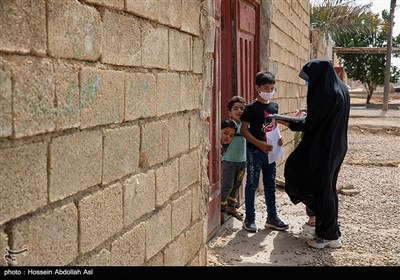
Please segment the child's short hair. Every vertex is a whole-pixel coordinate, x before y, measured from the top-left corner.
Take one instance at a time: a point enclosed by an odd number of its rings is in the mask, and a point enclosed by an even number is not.
[[[243,97],[239,96],[234,96],[229,100],[228,105],[228,109],[230,112],[234,104],[235,103],[239,102],[243,104],[244,105],[246,104],[245,99]]]
[[[257,86],[261,86],[267,84],[275,84],[276,82],[275,77],[271,72],[267,71],[261,71],[256,74],[256,80],[255,82]]]
[[[236,132],[236,122],[234,120],[230,119],[226,119],[222,121],[221,124],[221,130],[225,128],[229,128],[227,127],[233,128]]]

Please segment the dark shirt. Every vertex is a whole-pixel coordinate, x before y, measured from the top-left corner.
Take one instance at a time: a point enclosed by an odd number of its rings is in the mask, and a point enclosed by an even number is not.
[[[272,130],[276,126],[275,121],[268,117],[270,114],[274,114],[278,113],[278,104],[274,102],[270,102],[267,104],[255,100],[246,106],[243,113],[240,117],[241,121],[248,122],[249,126],[248,130],[258,140],[266,142],[266,138],[265,133]],[[258,147],[247,141],[247,148],[259,149]]]

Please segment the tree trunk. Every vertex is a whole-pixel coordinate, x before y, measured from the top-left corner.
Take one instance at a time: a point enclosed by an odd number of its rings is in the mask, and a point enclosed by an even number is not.
[[[372,97],[373,91],[367,91],[367,99],[366,104],[370,104],[370,100]]]
[[[370,101],[372,97],[374,91],[376,87],[375,87],[372,85],[367,83],[365,84],[364,85],[367,91],[367,97],[366,104],[370,104]]]

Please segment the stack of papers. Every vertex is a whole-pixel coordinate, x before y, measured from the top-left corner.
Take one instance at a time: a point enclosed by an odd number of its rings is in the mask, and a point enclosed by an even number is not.
[[[306,116],[297,117],[293,116],[284,115],[278,114],[271,114],[267,117],[269,117],[273,119],[285,121],[290,122],[301,122],[305,120]]]
[[[278,146],[278,140],[280,139],[281,135],[279,130],[277,126],[276,128],[271,131],[266,133],[266,135],[267,143],[273,146],[273,147],[272,151],[268,152],[268,156],[269,164],[273,163],[274,162],[279,158],[283,156],[283,151],[282,147]]]

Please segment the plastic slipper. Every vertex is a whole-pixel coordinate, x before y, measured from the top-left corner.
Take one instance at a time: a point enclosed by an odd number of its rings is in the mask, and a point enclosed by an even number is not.
[[[314,227],[315,227],[315,216],[310,216],[307,222],[307,225]]]

